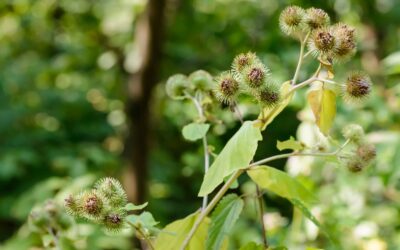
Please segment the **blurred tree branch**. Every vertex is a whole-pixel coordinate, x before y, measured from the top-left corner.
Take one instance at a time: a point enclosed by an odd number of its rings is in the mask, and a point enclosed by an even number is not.
[[[149,0],[145,11],[139,19],[137,23],[135,37],[137,43],[141,54],[141,64],[138,71],[131,75],[128,83],[126,107],[129,129],[125,144],[125,155],[127,162],[127,167],[124,176],[124,181],[128,194],[129,199],[134,202],[140,203],[144,201],[146,196],[148,171],[149,136],[150,126],[150,101],[153,88],[159,79],[159,71],[165,20],[165,10],[166,0]]]

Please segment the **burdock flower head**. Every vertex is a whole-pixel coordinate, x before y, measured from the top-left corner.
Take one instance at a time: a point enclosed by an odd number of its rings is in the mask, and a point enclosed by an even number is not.
[[[358,100],[363,99],[367,97],[371,91],[372,84],[370,79],[367,75],[362,72],[353,72],[348,76],[345,87],[345,97],[350,100]]]
[[[336,43],[336,39],[331,29],[329,28],[320,28],[312,32],[311,37],[308,44],[309,50],[316,56],[321,56],[319,55],[325,56],[329,58],[331,57],[334,51]]]
[[[273,82],[269,82],[265,84],[256,92],[256,97],[257,99],[263,106],[268,107],[272,107],[279,103],[280,99],[280,93],[278,85]]]
[[[239,92],[239,84],[237,80],[235,79],[230,71],[227,71],[222,73],[217,77],[216,81],[216,85],[214,91],[216,98],[221,102],[227,104],[232,104],[235,100],[235,99]]]
[[[259,61],[255,53],[249,52],[245,53],[242,53],[236,56],[233,61],[232,65],[232,69],[235,74],[235,76],[237,76],[242,73],[244,69],[250,65],[254,64],[255,62]]]
[[[322,9],[314,8],[310,8],[306,10],[306,11],[304,23],[305,23],[305,28],[308,30],[313,30],[321,28],[329,25],[330,21],[329,15],[324,11]]]
[[[356,46],[354,32],[355,34],[355,29],[345,24],[341,23],[338,23],[333,26],[333,35],[335,38],[336,42],[335,47],[333,53],[333,58],[337,61],[339,62],[348,60],[350,58],[355,54],[356,50]]]
[[[250,88],[251,89],[256,89],[262,86],[265,82],[268,76],[269,69],[262,63],[261,62],[257,62],[245,68],[242,75],[242,79],[246,86]]]
[[[279,20],[280,27],[283,33],[287,35],[291,35],[297,32],[301,31],[302,25],[305,18],[305,10],[297,6],[290,6],[286,8],[281,12],[281,14]]]

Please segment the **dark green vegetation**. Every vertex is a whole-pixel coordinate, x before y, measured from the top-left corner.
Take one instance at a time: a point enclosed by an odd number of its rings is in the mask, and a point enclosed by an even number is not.
[[[331,133],[333,138],[340,138],[340,131],[345,124],[359,123],[378,147],[377,161],[363,173],[355,175],[321,160],[298,159],[288,163],[289,172],[298,174],[298,179],[320,199],[314,213],[347,249],[368,249],[366,245],[376,244],[384,247],[371,249],[395,249],[399,244],[399,203],[400,128],[399,77],[400,69],[399,42],[400,4],[394,1],[287,1],[170,1],[165,8],[165,33],[157,40],[163,44],[162,52],[153,57],[159,64],[149,68],[156,78],[149,81],[161,83],[145,95],[150,113],[144,113],[142,108],[136,109],[127,85],[134,82],[141,64],[142,50],[135,47],[143,37],[138,29],[138,15],[143,12],[145,2],[137,1],[41,1],[1,1],[0,6],[0,141],[0,238],[8,249],[28,249],[27,245],[40,246],[43,240],[24,224],[33,206],[44,207],[47,199],[54,198],[60,206],[67,195],[92,186],[96,179],[106,176],[122,177],[122,173],[129,173],[139,148],[149,148],[147,171],[137,171],[148,188],[146,200],[150,202],[147,208],[163,226],[176,219],[185,217],[201,206],[201,199],[196,197],[203,178],[202,146],[200,142],[190,142],[183,139],[180,130],[198,115],[190,102],[176,102],[166,97],[163,84],[170,75],[177,73],[189,74],[200,68],[216,75],[230,64],[234,56],[242,52],[253,51],[273,70],[275,81],[281,82],[291,78],[298,59],[298,42],[285,37],[279,30],[278,20],[280,11],[290,3],[307,8],[312,6],[325,9],[334,21],[343,21],[356,27],[358,52],[352,62],[335,67],[335,74],[343,78],[348,70],[364,68],[372,78],[375,85],[370,99],[356,106],[338,101],[338,113]],[[268,192],[265,196],[267,232],[271,245],[303,245],[324,247],[327,241],[323,234],[319,234],[289,202]],[[303,112],[304,95],[299,95],[286,110],[275,119],[266,132],[264,141],[259,144],[255,160],[279,153],[275,146],[277,140],[283,141],[298,132],[298,140],[306,140],[310,130],[309,115]],[[244,212],[231,233],[233,246],[240,246],[252,240],[261,241],[259,224],[253,197],[254,188],[244,175],[239,181],[242,185],[238,193],[249,193]],[[218,153],[240,125],[226,108],[217,110],[216,117],[224,122],[211,128],[209,142]],[[129,249],[129,238],[120,236],[108,236],[92,224],[81,229],[89,236],[90,249]],[[142,190],[130,173],[125,175],[124,182],[131,199],[135,199],[135,186]],[[142,141],[132,134],[130,122],[147,120],[137,132],[147,136]],[[315,70],[316,64],[308,61],[298,77],[302,80]],[[258,110],[249,100],[245,113],[246,119],[256,119]],[[280,169],[285,169],[285,159],[270,164]]]

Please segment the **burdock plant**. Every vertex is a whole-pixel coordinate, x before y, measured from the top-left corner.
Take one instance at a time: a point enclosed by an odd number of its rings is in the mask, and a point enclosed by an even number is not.
[[[297,65],[291,78],[280,84],[274,82],[267,63],[263,61],[253,52],[242,52],[234,58],[230,68],[213,78],[214,87],[205,84],[200,89],[191,78],[180,74],[170,77],[167,82],[166,91],[174,100],[178,92],[181,101],[190,100],[198,112],[198,117],[182,129],[183,138],[191,141],[202,140],[204,156],[204,165],[205,175],[198,195],[204,199],[201,210],[168,225],[155,241],[155,249],[222,249],[228,233],[239,216],[243,206],[243,198],[235,194],[225,195],[234,182],[245,172],[256,185],[256,195],[260,214],[261,234],[263,238],[263,245],[258,248],[256,243],[251,243],[244,249],[266,249],[270,247],[262,215],[264,207],[262,196],[263,188],[291,201],[303,214],[320,227],[333,244],[337,244],[320,222],[311,214],[309,207],[315,200],[314,195],[295,179],[284,172],[265,165],[274,160],[296,156],[324,157],[335,161],[352,173],[358,173],[371,164],[376,155],[375,146],[368,142],[363,130],[359,125],[352,124],[343,128],[344,143],[321,147],[318,143],[314,145],[306,145],[292,137],[286,141],[276,143],[279,150],[291,150],[291,152],[271,156],[257,160],[253,159],[259,143],[263,138],[261,133],[289,103],[298,90],[307,88],[306,97],[309,107],[313,113],[316,126],[320,137],[325,137],[326,141],[333,141],[329,132],[335,121],[337,96],[343,96],[347,102],[363,100],[370,94],[372,87],[371,79],[364,73],[360,71],[349,73],[347,79],[335,79],[334,65],[350,60],[356,52],[355,28],[343,23],[331,24],[330,17],[324,10],[316,8],[303,9],[297,6],[289,6],[280,14],[279,23],[282,33],[300,41],[300,51]],[[218,102],[228,106],[243,123],[241,127],[210,164],[210,147],[207,142],[207,134],[213,122],[206,114],[210,105],[219,106]],[[248,96],[260,107],[257,119],[245,122],[238,105],[243,96]],[[299,73],[307,58],[317,61],[318,66],[310,77],[299,81]],[[211,82],[209,75],[204,74],[207,83]],[[210,194],[214,194],[212,200],[207,201]]]

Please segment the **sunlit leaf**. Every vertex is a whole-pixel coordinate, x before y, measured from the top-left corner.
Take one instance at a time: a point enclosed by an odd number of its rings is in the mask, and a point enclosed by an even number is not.
[[[246,168],[252,160],[257,148],[258,141],[262,140],[260,129],[255,127],[252,122],[246,121],[236,133],[228,142],[217,157],[206,174],[205,176],[199,192],[199,196],[204,196],[212,192],[217,186],[223,182],[225,177],[240,169]]]
[[[304,145],[300,142],[295,140],[295,138],[291,136],[290,139],[289,139],[285,141],[277,141],[277,148],[281,151],[286,149],[290,149],[295,151],[299,150],[299,151],[304,149]]]
[[[309,103],[313,112],[316,122],[316,123],[320,130],[323,134],[327,135],[329,131],[333,124],[336,113],[336,96],[335,92],[331,90],[326,88],[323,83],[318,81],[319,82],[315,82],[313,88],[309,92],[307,96],[308,103]]]
[[[158,224],[158,223],[154,218],[150,212],[144,212],[139,215],[128,215],[126,218],[126,219],[130,225],[131,224],[135,226],[141,226],[147,228],[151,228]]]
[[[221,200],[213,213],[211,217],[211,223],[207,240],[206,245],[206,249],[213,250],[218,250],[222,248],[223,242],[227,235],[233,227],[239,217],[244,205],[243,200],[239,198],[236,194],[231,194],[226,196]]]
[[[166,226],[160,233],[155,241],[155,250],[176,250],[181,248],[182,244],[193,226],[196,220],[199,215],[199,212],[196,212],[182,219],[173,222]],[[210,220],[207,218],[205,218],[190,241],[186,250],[192,250],[205,249],[205,244]]]
[[[254,242],[250,242],[240,248],[239,250],[264,250],[264,246],[262,244],[258,244]]]
[[[278,105],[277,107],[268,107],[264,108],[258,118],[258,125],[260,126],[261,130],[265,130],[266,127],[273,121],[276,116],[280,114],[283,110],[290,102],[293,96],[293,93],[289,94],[290,91],[292,87],[291,85],[291,81],[287,81],[282,84],[282,85],[280,89],[280,93],[283,99]]]
[[[267,166],[260,166],[247,171],[248,174],[254,182],[258,184],[261,188],[265,189],[290,200],[295,199],[299,200],[307,204],[313,203],[317,200],[312,193],[308,191],[305,187],[292,177],[286,173],[277,169]]]
[[[187,140],[191,141],[195,141],[204,137],[206,134],[210,126],[209,124],[199,123],[191,123],[183,127],[182,132],[183,137]]]

